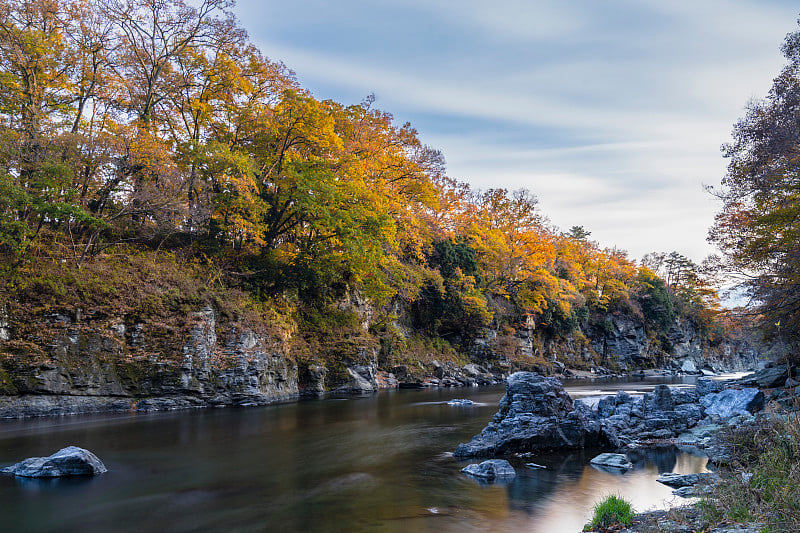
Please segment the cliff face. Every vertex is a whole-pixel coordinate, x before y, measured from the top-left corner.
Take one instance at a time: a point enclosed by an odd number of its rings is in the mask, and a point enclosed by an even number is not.
[[[759,350],[763,348],[753,339],[743,338],[732,338],[723,340],[714,344],[704,341],[699,328],[691,319],[677,318],[668,331],[666,337],[666,342],[656,342],[648,336],[644,324],[635,318],[624,316],[609,316],[607,322],[608,327],[601,331],[594,330],[591,345],[604,361],[612,361],[625,370],[651,366],[670,368],[687,373],[699,373],[703,370],[718,372],[732,372],[749,370],[757,366]]]
[[[297,370],[288,357],[286,343],[268,336],[259,325],[225,324],[222,329],[214,310],[205,308],[189,317],[190,331],[176,340],[183,343],[180,353],[163,354],[152,348],[154,332],[144,324],[117,323],[103,326],[77,316],[55,315],[47,318],[50,326],[39,340],[41,351],[33,355],[19,352],[3,359],[0,374],[0,416],[63,414],[112,410],[151,410],[216,405],[258,405],[294,398],[298,395]],[[13,341],[13,333],[9,327],[5,341]]]
[[[730,339],[714,345],[705,344],[698,328],[691,320],[676,320],[664,341],[651,339],[643,323],[635,317],[609,314],[606,320],[563,337],[545,340],[531,319],[516,330],[488,330],[469,348],[467,363],[442,360],[433,352],[421,359],[398,364],[381,355],[380,342],[369,333],[371,315],[369,306],[355,299],[347,304],[358,319],[358,335],[335,346],[323,338],[317,346],[330,347],[335,356],[326,360],[313,356],[295,365],[290,333],[250,318],[250,322],[223,319],[209,306],[183,317],[178,327],[85,316],[78,310],[39,318],[42,327],[28,328],[25,335],[18,334],[21,319],[36,320],[30,317],[11,317],[0,311],[0,417],[67,414],[115,410],[155,410],[228,405],[259,405],[327,392],[366,393],[401,383],[452,386],[496,383],[517,370],[536,370],[543,373],[563,373],[566,368],[607,368],[619,372],[659,366],[689,373],[747,370],[756,366],[759,347],[747,338]]]
[[[532,322],[508,335],[502,335],[492,329],[475,341],[471,354],[473,358],[488,366],[507,359],[513,362],[510,366],[515,370],[534,369],[543,373],[542,364],[551,364],[556,372],[567,368],[606,368],[623,372],[649,368],[665,368],[690,374],[698,374],[705,370],[716,372],[730,372],[750,370],[757,367],[759,352],[764,349],[755,339],[744,336],[722,340],[714,344],[704,341],[698,326],[691,320],[679,318],[672,324],[665,338],[658,340],[650,335],[644,323],[634,316],[609,314],[603,320],[559,338],[543,341]],[[525,361],[539,361],[526,368]]]

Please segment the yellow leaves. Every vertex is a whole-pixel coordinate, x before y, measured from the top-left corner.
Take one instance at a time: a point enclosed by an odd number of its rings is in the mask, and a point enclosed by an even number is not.
[[[129,162],[127,166],[137,172],[144,172],[153,176],[168,175],[174,172],[177,167],[173,158],[173,151],[168,144],[148,131],[135,127],[128,127],[121,131],[126,138],[126,154]]]

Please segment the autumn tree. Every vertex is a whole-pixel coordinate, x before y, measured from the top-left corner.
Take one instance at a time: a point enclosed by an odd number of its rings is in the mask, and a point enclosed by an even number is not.
[[[798,156],[800,136],[800,31],[788,34],[781,49],[788,63],[776,78],[766,99],[749,103],[745,116],[733,128],[733,141],[722,148],[729,161],[728,170],[722,181],[722,189],[713,192],[722,200],[722,208],[710,233],[710,238],[725,254],[729,270],[739,275],[764,317],[765,330],[775,332],[777,323],[792,344],[800,342],[800,181],[800,160]]]

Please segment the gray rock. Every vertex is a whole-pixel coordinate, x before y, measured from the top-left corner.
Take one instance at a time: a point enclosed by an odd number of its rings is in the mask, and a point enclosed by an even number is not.
[[[697,402],[698,400],[698,395],[696,390],[690,389],[671,389],[671,393],[675,406],[679,405]]]
[[[696,390],[697,394],[701,397],[709,394],[718,392],[724,389],[724,385],[723,382],[716,380],[712,380],[708,378],[704,377],[705,378],[698,378],[696,384]]]
[[[21,396],[0,396],[0,418],[20,418],[34,416],[57,416],[114,411],[127,411],[131,409],[134,399],[126,398],[99,396],[32,395],[23,395]]]
[[[701,485],[707,485],[715,483],[719,480],[719,476],[714,473],[699,473],[689,474],[663,473],[655,480],[672,488],[676,488]]]
[[[684,498],[692,498],[704,496],[710,493],[712,489],[710,485],[700,485],[698,486],[686,486],[678,488],[671,492],[675,495]]]
[[[686,359],[683,363],[681,367],[681,371],[693,374],[698,373],[698,370],[693,360],[689,359]]]
[[[454,453],[455,457],[477,457],[529,452],[537,450],[556,449],[579,449],[585,446],[601,444],[600,427],[587,407],[582,404],[574,405],[558,379],[545,377],[529,372],[517,372],[508,377],[506,394],[499,402],[499,410],[485,429],[468,443],[459,445]]]
[[[461,470],[463,473],[489,481],[492,481],[501,478],[507,479],[515,477],[516,473],[514,469],[508,461],[500,459],[491,459],[478,464],[471,464]]]
[[[652,394],[652,396],[649,394],[645,396],[646,403],[648,408],[663,411],[669,411],[673,409],[675,404],[672,396],[671,389],[666,385],[661,384],[656,386]]]
[[[620,407],[634,403],[633,402],[633,398],[627,393],[623,391],[619,391],[616,395],[603,397],[598,401],[597,408],[599,416],[604,417],[612,416],[620,412]]]
[[[467,399],[453,399],[449,401],[448,400],[447,405],[454,406],[470,406],[474,405],[474,401]]]
[[[624,470],[632,469],[633,465],[624,454],[610,453],[603,453],[591,459],[590,463],[593,465]]]
[[[677,442],[681,444],[701,446],[705,446],[709,438],[717,431],[723,427],[721,425],[709,423],[704,423],[706,424],[699,425],[681,434],[677,438]]]
[[[727,389],[720,392],[706,395],[701,398],[700,403],[705,409],[706,415],[716,415],[724,419],[737,415],[743,415],[747,416],[760,410],[763,408],[765,399],[763,394],[760,390],[752,388],[738,389]]]
[[[378,390],[378,385],[376,377],[377,371],[375,364],[369,364],[367,365],[356,365],[346,366],[345,369],[349,378],[349,382],[335,389],[335,392],[362,393],[371,393]]]
[[[743,377],[738,382],[744,385],[756,386],[760,388],[773,388],[783,386],[788,377],[787,365],[777,365],[760,370],[752,374]]]
[[[48,457],[39,457],[29,458],[9,467],[3,468],[0,472],[22,477],[40,478],[95,475],[107,472],[105,465],[92,453],[87,450],[74,446],[69,446],[62,449]]]

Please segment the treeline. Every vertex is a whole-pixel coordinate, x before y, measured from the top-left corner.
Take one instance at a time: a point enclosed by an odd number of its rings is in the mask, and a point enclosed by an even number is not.
[[[230,0],[208,0],[190,5],[180,0],[0,0],[0,246],[5,270],[52,260],[78,270],[130,249],[172,251],[184,260],[215,266],[225,284],[243,289],[255,300],[284,299],[302,306],[323,306],[355,290],[391,314],[391,302],[402,301],[415,330],[460,343],[485,327],[533,321],[541,332],[559,336],[611,311],[641,315],[656,336],[665,336],[677,315],[690,316],[711,335],[715,327],[716,297],[697,265],[677,254],[651,257],[640,267],[619,250],[601,248],[581,226],[562,233],[548,224],[531,192],[500,189],[477,191],[446,176],[443,154],[423,144],[410,124],[397,125],[390,114],[374,108],[374,97],[351,106],[315,99],[283,64],[266,58],[251,42],[230,11]]]

